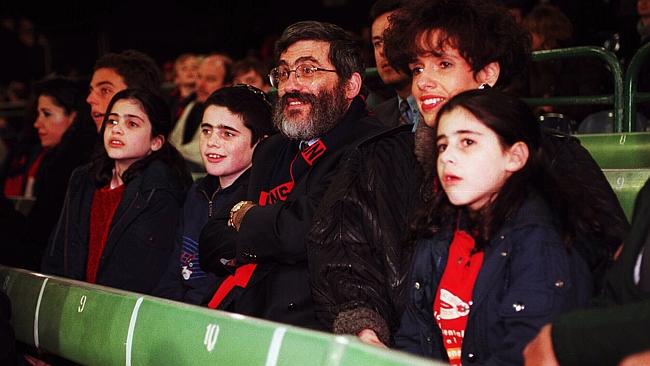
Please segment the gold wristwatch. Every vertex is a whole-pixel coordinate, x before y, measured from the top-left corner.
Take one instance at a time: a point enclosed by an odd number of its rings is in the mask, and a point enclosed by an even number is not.
[[[230,211],[229,219],[228,222],[228,226],[233,228],[237,231],[238,231],[241,221],[240,219],[237,225],[235,225],[235,216],[239,210],[248,205],[251,207],[255,204],[251,201],[241,201],[234,205]]]

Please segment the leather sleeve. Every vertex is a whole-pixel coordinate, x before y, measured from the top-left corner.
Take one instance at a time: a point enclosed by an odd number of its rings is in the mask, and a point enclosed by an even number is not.
[[[244,217],[237,237],[236,256],[239,263],[255,262],[259,263],[270,262],[293,264],[307,259],[307,252],[305,244],[305,239],[313,221],[314,213],[338,169],[330,169],[326,176],[312,177],[306,177],[306,179],[319,179],[317,184],[308,182],[304,185],[311,188],[304,194],[290,195],[286,201],[279,201],[271,205],[254,207],[249,210]]]
[[[308,238],[310,277],[318,318],[337,332],[355,334],[366,327],[375,330],[383,342],[389,345],[389,333],[396,328],[403,298],[400,292],[410,258],[403,245],[411,211],[414,205],[418,182],[418,167],[413,151],[413,133],[402,132],[367,143],[352,151],[343,161],[343,167],[325,196],[317,213]]]

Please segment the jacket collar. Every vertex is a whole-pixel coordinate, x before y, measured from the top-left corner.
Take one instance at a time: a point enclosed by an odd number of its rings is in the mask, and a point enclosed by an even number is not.
[[[121,199],[110,226],[109,232],[104,251],[105,257],[109,257],[117,242],[132,221],[136,219],[142,212],[147,209],[156,191],[163,190],[171,194],[182,204],[184,197],[184,187],[178,178],[174,177],[167,165],[159,160],[154,160],[141,173],[126,185]],[[101,272],[102,263],[100,263],[100,270]]]
[[[213,175],[207,174],[206,176],[197,180],[196,189],[199,191],[203,191],[210,195],[221,188],[218,177]],[[249,180],[250,174],[250,168],[248,168],[229,186],[222,190],[223,193],[227,193],[231,191],[235,190],[241,185]]]

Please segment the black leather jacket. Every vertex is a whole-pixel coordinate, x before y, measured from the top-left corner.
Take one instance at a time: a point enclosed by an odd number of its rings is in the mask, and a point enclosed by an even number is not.
[[[313,226],[308,236],[308,251],[312,291],[318,318],[336,333],[355,334],[366,328],[374,329],[384,343],[390,343],[390,335],[397,327],[404,297],[401,293],[406,271],[410,260],[410,249],[404,245],[410,216],[415,205],[419,183],[420,169],[414,154],[414,140],[411,126],[403,126],[386,131],[366,140],[348,153],[342,162],[341,172],[326,194],[315,216]]]

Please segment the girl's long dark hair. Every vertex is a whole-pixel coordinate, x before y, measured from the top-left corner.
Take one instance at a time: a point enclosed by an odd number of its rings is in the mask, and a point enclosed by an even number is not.
[[[91,174],[97,187],[103,187],[110,183],[114,166],[114,160],[109,157],[103,143],[103,138],[108,116],[117,101],[122,100],[134,100],[141,106],[151,123],[151,137],[164,136],[164,143],[160,149],[133,163],[122,175],[122,181],[126,184],[142,173],[145,168],[153,161],[160,160],[171,168],[174,176],[182,183],[189,184],[192,179],[182,156],[174,146],[169,143],[168,137],[172,129],[171,113],[164,99],[153,92],[143,89],[126,89],[115,94],[108,105],[106,114],[99,134],[102,141],[91,166]]]
[[[542,134],[540,126],[529,107],[517,98],[511,97],[492,89],[470,90],[459,94],[447,102],[438,113],[436,126],[442,116],[458,108],[462,108],[470,113],[496,133],[503,148],[507,148],[518,142],[524,142],[529,148],[529,157],[524,167],[510,176],[504,184],[494,200],[472,216],[473,229],[478,233],[476,242],[477,250],[481,250],[503,225],[505,221],[516,213],[533,189],[542,195],[556,216],[560,231],[567,246],[571,245],[575,236],[573,221],[569,219],[572,213],[566,202],[571,195],[570,187],[564,186],[550,168],[542,147]],[[423,202],[411,227],[411,233],[418,237],[429,237],[443,228],[455,224],[460,211],[465,209],[451,204],[440,184],[436,171],[437,149],[431,147],[431,160],[424,166],[425,174],[422,190]]]

